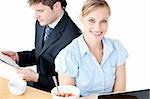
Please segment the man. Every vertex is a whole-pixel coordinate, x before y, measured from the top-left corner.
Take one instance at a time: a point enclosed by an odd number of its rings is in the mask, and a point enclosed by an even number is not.
[[[52,76],[56,76],[57,78],[57,74],[55,71],[54,59],[61,49],[63,48],[71,42],[74,38],[78,37],[81,33],[77,26],[75,24],[68,15],[66,11],[65,10],[66,4],[67,6],[66,0],[29,0],[28,2],[33,10],[35,10],[35,17],[37,20],[35,26],[35,47],[36,48],[31,51],[16,52],[10,51],[3,51],[4,54],[9,56],[10,57],[19,64],[20,68],[16,68],[17,72],[22,76],[24,80],[28,81],[28,85],[32,86],[39,89],[47,91],[50,91],[55,85],[53,81]],[[37,73],[30,69],[25,66],[34,65],[35,65],[37,66]],[[51,31],[53,31],[47,35],[46,33],[47,27],[52,27]]]

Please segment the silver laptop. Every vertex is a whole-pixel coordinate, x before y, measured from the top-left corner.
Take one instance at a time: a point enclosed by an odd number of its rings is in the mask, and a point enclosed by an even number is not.
[[[115,93],[100,95],[98,95],[98,99],[150,99],[150,89],[142,89],[144,90],[131,91],[119,93]]]

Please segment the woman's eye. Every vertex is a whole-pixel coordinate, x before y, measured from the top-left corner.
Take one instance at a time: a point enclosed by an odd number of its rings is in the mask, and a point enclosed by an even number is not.
[[[109,22],[106,20],[101,21],[104,23],[105,23]]]
[[[95,23],[95,20],[93,19],[89,19],[90,24],[91,23]]]

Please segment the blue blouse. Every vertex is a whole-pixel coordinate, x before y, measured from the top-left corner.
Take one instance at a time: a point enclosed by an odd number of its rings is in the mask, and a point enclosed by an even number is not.
[[[66,47],[60,51],[55,60],[56,72],[60,72],[59,71],[67,73],[70,76],[75,78],[76,86],[80,89],[81,93],[82,96],[86,96],[92,94],[100,94],[110,92],[112,92],[115,79],[115,72],[116,66],[119,66],[125,63],[126,59],[128,56],[128,52],[118,40],[115,40],[107,38],[103,38],[102,40],[104,47],[103,51],[103,55],[101,63],[99,64],[96,59],[92,54],[89,49],[83,38],[83,35],[81,35],[81,36],[75,39]]]

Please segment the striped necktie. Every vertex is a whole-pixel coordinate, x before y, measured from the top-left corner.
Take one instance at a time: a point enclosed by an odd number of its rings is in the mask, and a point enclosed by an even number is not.
[[[51,28],[52,27],[46,26],[44,38],[44,43],[48,38],[50,33],[52,33],[53,29]]]

